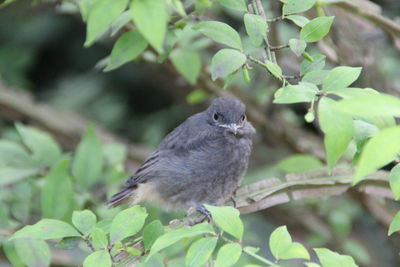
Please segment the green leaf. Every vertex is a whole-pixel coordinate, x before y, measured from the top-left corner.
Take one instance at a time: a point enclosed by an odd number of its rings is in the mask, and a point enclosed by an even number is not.
[[[277,260],[282,259],[293,259],[297,258],[306,259],[310,259],[310,256],[307,250],[301,244],[296,242],[292,242],[292,238],[287,230],[286,226],[281,226],[274,230],[271,235],[269,241],[269,245],[272,253]]]
[[[169,16],[166,5],[164,0],[132,0],[131,5],[131,11],[134,22],[140,32],[144,37],[159,53],[163,53],[163,44],[166,33]]]
[[[192,227],[176,229],[166,233],[159,237],[154,243],[151,248],[150,254],[147,259],[151,258],[151,256],[155,254],[161,250],[185,238],[188,238],[204,234],[215,234],[213,229],[211,225],[207,223],[202,223],[196,225]]]
[[[0,167],[0,186],[6,186],[4,185],[14,184],[24,179],[37,175],[41,173],[41,169],[39,168],[33,168],[13,167]]]
[[[102,169],[102,150],[100,141],[96,135],[92,125],[89,125],[76,150],[72,167],[72,173],[76,179],[78,183],[82,185],[86,188],[90,186],[96,182],[100,177]]]
[[[384,94],[378,94],[367,91],[368,92],[363,92],[364,94],[340,101],[338,103],[335,107],[337,110],[348,114],[353,116],[362,117],[394,116],[396,117],[400,117],[400,99],[390,95]]]
[[[243,236],[244,227],[242,222],[240,218],[240,213],[237,209],[228,206],[224,207],[213,206],[209,205],[204,205],[211,214],[212,218],[215,223],[221,230],[226,232],[239,240],[241,240]]]
[[[199,267],[203,266],[210,257],[215,248],[218,239],[215,237],[206,237],[198,240],[193,243],[187,251],[185,263],[186,261],[186,266],[191,267]]]
[[[345,88],[351,85],[359,76],[361,72],[362,68],[360,67],[351,67],[341,66],[333,69],[329,71],[329,73],[325,80],[323,82],[322,91],[327,92],[333,92],[337,89]]]
[[[128,10],[126,10],[118,16],[118,18],[113,21],[110,28],[111,28],[111,34],[110,32],[111,37],[115,36],[121,29],[131,21],[131,12]]]
[[[50,266],[51,256],[50,248],[45,241],[38,239],[25,238],[23,239],[18,239],[14,240],[14,244],[16,251],[20,258],[23,263],[30,267],[39,267]]]
[[[398,212],[397,212],[391,223],[389,227],[388,233],[388,237],[389,236],[398,231],[400,231],[400,211]]]
[[[285,0],[284,3],[282,10],[283,15],[293,14],[296,13],[300,13],[308,10],[315,4],[316,0],[304,0],[300,1],[296,0]]]
[[[181,48],[179,49],[175,49],[170,55],[171,60],[173,64],[180,74],[182,74],[189,83],[193,85],[196,84],[198,76],[199,76],[201,68],[201,60],[200,56],[198,52],[194,50],[185,48]]]
[[[303,60],[300,66],[300,74],[303,75],[309,72],[319,70],[324,68],[325,64],[326,56],[321,54],[316,54],[318,55],[313,55],[314,62],[311,62],[307,60]]]
[[[312,20],[308,23],[301,29],[300,34],[301,39],[302,39],[307,42],[315,42],[321,40],[324,36],[328,34],[334,18],[333,16],[328,17],[322,16],[324,17],[319,17]]]
[[[0,140],[0,167],[3,166],[16,166],[20,167],[25,166],[31,166],[35,165],[34,162],[30,156],[25,148],[21,145],[15,142],[8,140]]]
[[[189,104],[195,104],[203,102],[207,97],[207,93],[204,90],[200,89],[195,89],[187,95],[186,99]]]
[[[41,239],[41,240],[56,239],[73,236],[81,236],[72,226],[65,222],[53,219],[42,219],[35,224],[26,226],[13,234],[10,239],[26,238]]]
[[[38,162],[45,166],[49,166],[55,163],[60,158],[61,154],[61,150],[58,145],[50,135],[35,128],[22,125],[23,124],[16,124],[16,128],[18,132],[21,137],[23,142],[30,150],[33,154],[33,158]]]
[[[193,29],[197,30],[215,41],[240,50],[243,49],[241,40],[239,35],[236,30],[235,30],[230,26],[228,24],[216,21],[206,21],[196,24]]]
[[[262,17],[258,15],[246,13],[244,16],[244,22],[246,30],[247,33],[250,38],[251,42],[257,47],[261,45],[265,38],[268,30],[268,25],[265,19]]]
[[[96,227],[92,228],[90,235],[92,243],[95,248],[103,249],[107,248],[108,244],[108,240],[105,231],[100,228]]]
[[[290,20],[298,26],[302,28],[303,27],[310,21],[309,19],[303,16],[297,15],[288,15],[290,16],[285,16],[285,18]]]
[[[346,267],[359,267],[355,263],[352,257],[351,257],[347,255],[341,255],[328,249],[324,248],[313,248],[316,253],[323,267],[339,267],[337,266]]]
[[[126,159],[127,154],[127,150],[126,146],[119,143],[113,142],[115,143],[108,143],[103,146],[103,156],[108,166],[116,166],[118,167],[122,165]]]
[[[382,130],[375,136],[370,139],[365,145],[360,157],[359,164],[355,177],[353,181],[354,184],[358,183],[362,178],[371,173],[386,165],[391,162],[397,157],[400,152],[400,127],[390,127]]]
[[[314,70],[316,71],[312,71],[305,74],[302,80],[303,82],[307,82],[312,83],[316,85],[319,85],[323,83],[329,73],[329,71],[327,70]]]
[[[247,9],[246,4],[244,0],[218,0],[219,4],[220,4],[225,7],[240,11],[247,11]]]
[[[25,265],[18,255],[16,250],[15,248],[14,241],[10,241],[6,239],[5,239],[0,243],[2,246],[2,250],[9,261],[14,267],[25,267]]]
[[[75,227],[82,233],[86,235],[91,232],[92,229],[96,224],[97,219],[95,214],[92,211],[88,210],[84,210],[80,211],[74,211],[72,215],[72,222]]]
[[[157,239],[159,237],[163,235],[164,233],[164,227],[160,221],[158,220],[154,220],[145,227],[143,231],[143,241],[145,249],[145,250],[149,250],[154,243]]]
[[[230,74],[239,69],[246,61],[246,56],[242,53],[236,50],[230,49],[221,49],[214,55],[212,59],[211,66],[212,80],[216,81],[215,80],[219,78],[226,78]]]
[[[324,166],[323,165],[319,159],[311,155],[305,154],[297,154],[299,155],[294,155],[286,158],[277,163],[276,167],[280,170],[286,173],[300,173],[317,169],[318,169]]]
[[[329,169],[332,170],[333,167],[346,150],[349,144],[352,139],[353,133],[353,121],[351,117],[346,114],[338,112],[335,112],[335,106],[337,102],[331,99],[324,97],[319,101],[318,111],[320,126],[325,135],[324,138],[324,143],[327,156],[327,160]]]
[[[97,0],[82,0],[78,1],[79,8],[82,16],[83,21],[87,21],[88,14],[90,9],[91,9],[93,5],[96,1]]]
[[[265,63],[268,70],[272,75],[282,81],[282,70],[279,65],[271,61],[267,60]]]
[[[315,97],[318,91],[318,89],[316,85],[309,83],[301,82],[297,85],[289,85],[285,87],[278,89],[275,93],[273,102],[276,103],[281,104],[285,104],[305,102],[311,102]]]
[[[296,56],[300,57],[304,52],[306,48],[307,45],[305,41],[304,40],[294,39],[290,39],[289,42],[289,46],[290,48]]]
[[[397,164],[396,166],[392,168],[389,177],[390,187],[394,195],[396,201],[397,200],[400,198],[400,164]]]
[[[86,40],[84,46],[88,47],[93,44],[95,40],[107,30],[111,24],[125,9],[128,3],[128,0],[97,0],[90,9],[88,14],[87,25],[87,29]]]
[[[137,30],[129,31],[125,33],[118,39],[113,48],[111,53],[110,60],[107,66],[103,71],[108,71],[116,69],[124,64],[133,60],[139,55],[147,48],[148,44],[147,42]]]
[[[148,215],[145,209],[137,205],[132,207],[131,207],[120,212],[115,216],[112,222],[110,229],[110,242],[113,243],[120,241],[127,237],[132,236],[138,232],[143,226],[146,218]]]
[[[100,250],[92,253],[85,259],[83,263],[83,267],[110,267],[112,266],[112,262],[110,254],[105,250]]]
[[[237,243],[231,243],[223,245],[220,249],[219,249],[216,260],[215,265],[215,267],[229,267],[234,265],[239,259],[242,253],[242,249],[240,245]]]
[[[80,242],[82,241],[82,238],[80,237],[66,237],[62,239],[54,246],[54,247],[58,249],[72,249],[78,247]]]
[[[49,173],[44,178],[45,183],[41,190],[41,203],[42,217],[46,218],[59,219],[69,219],[72,211],[73,202],[73,198],[74,194],[71,181],[69,174],[69,160],[62,160],[52,166]]]
[[[366,250],[365,246],[358,241],[354,239],[348,239],[344,242],[343,247],[343,251],[347,254],[351,256],[355,259],[355,261],[363,265],[367,266],[371,264],[371,258],[368,251]]]

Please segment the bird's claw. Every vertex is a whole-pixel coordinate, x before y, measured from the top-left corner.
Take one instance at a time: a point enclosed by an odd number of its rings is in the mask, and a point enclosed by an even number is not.
[[[206,216],[208,222],[210,222],[212,218],[211,214],[202,204],[200,207],[199,205],[196,209],[197,211]]]

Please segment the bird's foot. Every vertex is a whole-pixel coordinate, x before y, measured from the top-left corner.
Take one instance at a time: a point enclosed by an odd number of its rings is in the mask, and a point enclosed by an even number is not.
[[[211,213],[203,206],[205,205],[201,205],[201,206],[196,207],[196,210],[202,214],[206,216],[208,222],[210,222],[212,218]]]
[[[232,196],[231,195],[230,199],[232,203],[234,208],[238,207],[237,206],[237,203],[235,198]]]

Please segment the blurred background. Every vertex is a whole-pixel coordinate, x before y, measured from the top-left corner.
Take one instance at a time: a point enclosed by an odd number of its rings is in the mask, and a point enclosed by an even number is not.
[[[196,85],[189,85],[167,61],[162,64],[153,63],[150,55],[110,72],[103,72],[104,63],[112,48],[114,39],[106,38],[88,48],[84,48],[86,26],[74,8],[66,2],[52,1],[17,1],[0,9],[0,134],[3,139],[18,140],[14,122],[32,125],[51,133],[66,151],[72,151],[77,144],[87,123],[92,122],[98,127],[96,132],[104,140],[118,140],[128,145],[128,159],[125,172],[115,177],[110,184],[101,186],[101,193],[96,189],[89,193],[96,195],[95,202],[85,206],[95,206],[99,214],[107,214],[103,203],[158,144],[165,135],[189,116],[204,109],[217,94],[228,94],[232,92],[244,99],[248,107],[255,110],[267,119],[267,124],[255,122],[257,133],[251,164],[245,183],[249,183],[271,177],[283,177],[284,172],[276,166],[279,161],[293,154],[308,153],[324,159],[321,133],[316,123],[306,124],[303,118],[309,107],[302,105],[273,105],[271,97],[280,85],[256,68],[250,72],[252,82],[247,84],[239,74],[224,91],[220,90],[222,84],[212,84],[206,79],[200,79]],[[286,225],[295,238],[310,247],[328,247],[340,252],[352,255],[364,266],[399,266],[400,240],[398,236],[387,237],[387,206],[395,208],[394,202],[381,209],[382,201],[351,191],[343,195],[288,203],[244,216],[245,224],[245,244],[260,246],[264,255],[269,255],[267,237],[276,226]],[[390,34],[368,20],[353,14],[350,7],[337,5],[327,8],[326,13],[336,16],[334,25],[328,38],[311,49],[311,54],[322,53],[326,55],[328,68],[336,65],[363,66],[363,71],[357,86],[374,88],[400,97],[400,35]],[[396,0],[362,1],[358,4],[372,12],[377,12],[399,24],[400,1]],[[275,46],[285,43],[298,31],[292,24],[281,22],[271,24],[271,41]],[[215,7],[205,15],[211,18],[227,22],[240,32],[244,31],[240,14],[220,7]],[[9,216],[16,222],[31,223],[38,219],[35,204],[19,203]],[[282,50],[277,52],[278,61],[286,74],[297,76],[300,62],[292,53]],[[205,40],[201,51],[203,63],[209,64],[212,54],[217,48]],[[268,18],[276,17],[280,9],[279,1],[265,1]],[[150,206],[154,216],[162,216],[164,224],[173,218],[174,214],[161,212]],[[0,200],[5,199],[5,191],[14,190],[8,187],[0,189]],[[7,260],[0,252],[0,266],[8,266]],[[67,261],[60,258],[57,265],[69,265]],[[23,205],[32,205],[27,212]],[[258,118],[253,114],[250,119]]]

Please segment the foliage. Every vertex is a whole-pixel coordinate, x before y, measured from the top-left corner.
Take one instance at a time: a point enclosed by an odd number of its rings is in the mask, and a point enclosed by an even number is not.
[[[336,1],[284,1],[279,19],[288,22],[298,32],[283,45],[272,47],[268,40],[270,20],[266,18],[263,7],[257,6],[257,1],[232,0],[224,1],[196,0],[193,9],[187,9],[185,1],[143,0],[77,0],[72,2],[72,7],[79,11],[87,26],[85,47],[89,47],[112,34],[118,36],[104,67],[104,71],[114,70],[136,59],[163,64],[171,64],[190,85],[198,85],[202,77],[228,88],[234,79],[251,83],[257,69],[265,72],[264,80],[273,78],[280,87],[275,91],[273,101],[277,104],[302,104],[307,106],[306,123],[318,122],[324,137],[327,170],[330,174],[340,159],[346,156],[356,168],[352,184],[362,183],[365,177],[398,159],[400,148],[400,129],[395,120],[400,114],[400,99],[369,88],[351,87],[363,73],[360,67],[341,66],[326,69],[326,55],[312,52],[313,44],[326,37],[335,21],[334,16],[325,16],[322,6],[332,4]],[[307,266],[358,266],[352,256],[342,255],[325,248],[308,249],[302,243],[294,242],[285,225],[277,228],[270,234],[269,245],[273,259],[260,255],[259,248],[244,245],[245,227],[236,208],[205,205],[212,215],[213,222],[174,226],[164,225],[160,220],[149,220],[149,211],[139,205],[122,210],[107,211],[99,204],[108,196],[103,192],[95,193],[97,185],[106,184],[111,193],[126,175],[123,167],[126,152],[124,146],[116,143],[102,144],[93,126],[89,125],[74,153],[63,152],[58,144],[49,134],[32,127],[17,123],[15,127],[19,136],[13,141],[6,139],[0,140],[0,202],[8,204],[0,206],[0,228],[15,231],[2,237],[3,252],[15,266],[50,266],[52,246],[81,248],[85,254],[82,266],[111,266],[119,264],[118,258],[125,262],[137,260],[143,266],[163,265],[164,259],[176,259],[188,266],[202,266],[208,261],[217,266],[231,266],[241,262],[278,266],[294,259],[299,260]],[[301,173],[323,167],[323,162],[311,155],[300,154],[281,161],[275,166],[284,173]],[[288,47],[293,55],[301,59],[297,83],[293,82],[274,53]],[[241,19],[242,31],[225,22],[205,18],[204,13],[216,7],[236,12]],[[330,225],[341,235],[349,233],[351,216],[346,211],[336,210],[330,214]],[[400,196],[398,165],[390,173],[390,185],[396,199]],[[187,97],[190,103],[199,103],[205,98],[206,93],[200,87]],[[400,230],[400,218],[398,213],[389,228],[389,235]],[[310,19],[297,14],[316,8],[318,17]],[[218,50],[210,56],[204,49],[213,43]],[[364,251],[350,242],[346,242],[348,250]],[[320,263],[309,262],[312,255],[316,255]],[[40,206],[31,204],[38,195],[40,200]],[[13,195],[24,195],[18,199]]]

